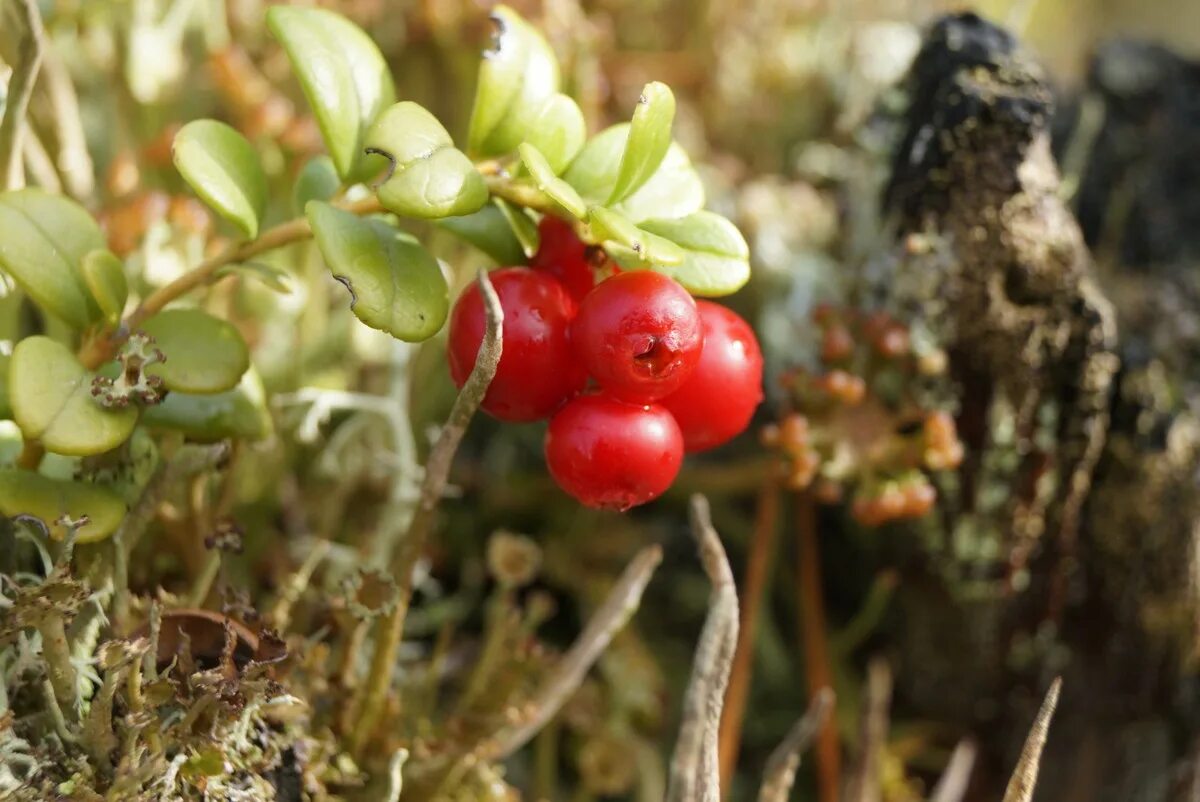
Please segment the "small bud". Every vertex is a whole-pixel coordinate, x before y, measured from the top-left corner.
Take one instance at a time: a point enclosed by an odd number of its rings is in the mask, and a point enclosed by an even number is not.
[[[542,556],[540,547],[528,537],[503,531],[498,531],[492,535],[488,543],[487,560],[489,571],[496,580],[505,586],[517,588],[527,585],[535,579],[540,569]]]

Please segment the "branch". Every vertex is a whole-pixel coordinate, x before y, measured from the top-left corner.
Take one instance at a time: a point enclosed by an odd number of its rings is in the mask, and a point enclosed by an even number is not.
[[[626,569],[601,606],[594,614],[579,637],[542,684],[531,701],[532,713],[522,722],[500,732],[496,738],[484,744],[476,755],[487,761],[503,760],[528,743],[557,713],[562,706],[579,687],[587,673],[614,637],[626,624],[638,608],[645,588],[662,558],[661,547],[651,546],[640,551]]]
[[[892,689],[892,673],[886,661],[878,658],[871,661],[868,667],[866,694],[862,710],[859,751],[854,770],[848,779],[845,802],[879,802],[881,794],[880,764],[888,729]]]
[[[738,601],[731,568],[718,536],[712,525],[708,501],[697,493],[691,500],[691,527],[698,544],[702,563],[713,587],[708,614],[701,634],[684,700],[681,726],[670,768],[667,802],[717,802],[721,796],[720,787],[718,730],[738,632]]]
[[[976,759],[977,747],[973,741],[966,739],[958,743],[941,777],[932,792],[929,802],[962,802],[967,792],[971,773]]]
[[[41,17],[35,0],[15,0],[16,9],[23,18],[25,30],[9,84],[4,115],[0,122],[0,189],[17,189],[23,184],[22,135],[26,112],[42,61],[44,48],[44,34]]]
[[[808,748],[823,726],[832,709],[835,699],[831,688],[823,688],[815,696],[805,714],[800,718],[768,759],[758,800],[762,802],[787,802],[803,752]]]
[[[1049,726],[1059,699],[1061,687],[1061,678],[1056,678],[1051,685],[1029,733],[1003,798],[1003,802],[1030,802],[1036,785],[1042,752],[1046,743]]]

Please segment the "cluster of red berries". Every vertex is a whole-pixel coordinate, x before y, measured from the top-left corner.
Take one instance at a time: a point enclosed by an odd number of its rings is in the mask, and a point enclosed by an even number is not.
[[[745,429],[762,398],[762,356],[753,331],[744,320],[720,304],[695,300],[676,280],[652,271],[617,271],[606,265],[601,250],[586,246],[567,223],[548,215],[540,222],[540,246],[529,267],[505,267],[489,274],[504,313],[503,349],[499,367],[481,406],[499,420],[518,422],[550,418],[545,440],[545,457],[552,476],[565,491],[588,506],[624,510],[660,496],[674,481],[685,455],[720,446]],[[485,330],[484,302],[477,284],[461,295],[450,318],[448,359],[453,380],[461,388],[472,370]],[[596,283],[597,273],[612,275]]]
[[[814,321],[822,332],[819,354],[823,369],[815,374],[797,369],[780,377],[793,409],[763,431],[763,442],[784,454],[787,484],[796,489],[812,487],[819,502],[840,503],[846,485],[855,486],[850,512],[862,525],[874,527],[891,521],[923,517],[932,510],[938,495],[925,472],[952,469],[960,464],[964,452],[952,417],[944,411],[924,409],[911,389],[920,377],[936,376],[945,370],[945,355],[935,349],[916,349],[908,328],[886,313],[822,306],[814,310]]]

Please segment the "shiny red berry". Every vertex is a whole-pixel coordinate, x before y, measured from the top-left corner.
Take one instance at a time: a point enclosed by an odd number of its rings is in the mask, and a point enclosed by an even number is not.
[[[696,302],[702,325],[704,344],[699,362],[681,388],[660,402],[675,418],[683,434],[686,450],[691,453],[707,450],[723,444],[742,432],[748,425],[763,396],[762,385],[763,359],[755,334],[746,321],[723,305],[701,300]]]
[[[569,328],[577,306],[560,282],[548,275],[521,266],[492,271],[490,279],[499,297],[504,314],[502,355],[498,369],[482,404],[484,410],[504,421],[528,421],[549,417],[565,401],[582,390],[587,380],[586,374],[570,347]],[[448,357],[452,379],[461,388],[472,370],[485,330],[485,309],[478,285],[473,282],[457,301],[450,318]]]
[[[555,216],[547,214],[539,224],[540,246],[530,261],[531,267],[549,274],[561,281],[568,292],[577,303],[582,301],[595,285],[595,275],[587,253],[587,246],[578,237],[570,224]]]
[[[550,473],[562,489],[587,506],[623,510],[650,501],[663,493],[676,478],[683,458],[683,438],[672,416],[662,406],[629,404],[604,394],[579,396],[565,405],[550,421],[545,440],[545,456]]]
[[[635,403],[647,403],[663,398],[681,387],[699,361],[703,344],[703,333],[696,303],[682,285],[663,275],[645,269],[617,274],[598,285],[584,299],[572,328],[573,344],[587,370],[602,387],[618,398]]]

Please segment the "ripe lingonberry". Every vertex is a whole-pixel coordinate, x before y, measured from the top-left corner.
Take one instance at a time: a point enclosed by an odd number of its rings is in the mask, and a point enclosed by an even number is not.
[[[566,400],[582,390],[587,380],[584,370],[572,352],[569,339],[569,327],[577,306],[560,282],[551,276],[521,266],[492,271],[490,278],[499,298],[504,315],[502,356],[495,376],[482,403],[483,409],[499,419],[509,421],[528,421],[548,417]],[[450,319],[448,357],[452,378],[460,389],[472,370],[486,327],[484,304],[478,285],[473,283],[457,301]]]
[[[700,299],[697,303],[704,337],[704,344],[698,364],[681,387],[660,402],[674,416],[682,432],[687,453],[696,453],[724,444],[745,429],[763,397],[762,386],[763,361],[761,351],[753,331],[746,321],[724,306]]]
[[[561,282],[575,301],[579,304],[595,285],[595,276],[587,254],[587,245],[578,238],[570,224],[553,215],[546,214],[539,224],[539,248],[530,261],[530,266],[553,276]]]
[[[545,438],[545,457],[551,474],[562,489],[587,506],[623,510],[656,498],[671,485],[679,471],[683,456],[683,438],[673,417],[662,406],[629,404],[604,394],[580,396],[570,401],[551,419]]]
[[[583,301],[572,327],[573,345],[588,371],[601,386],[620,399],[635,403],[648,403],[665,397],[682,386],[700,359],[704,338],[696,303],[686,289],[672,279],[653,271],[640,270],[617,274],[596,286]]]

